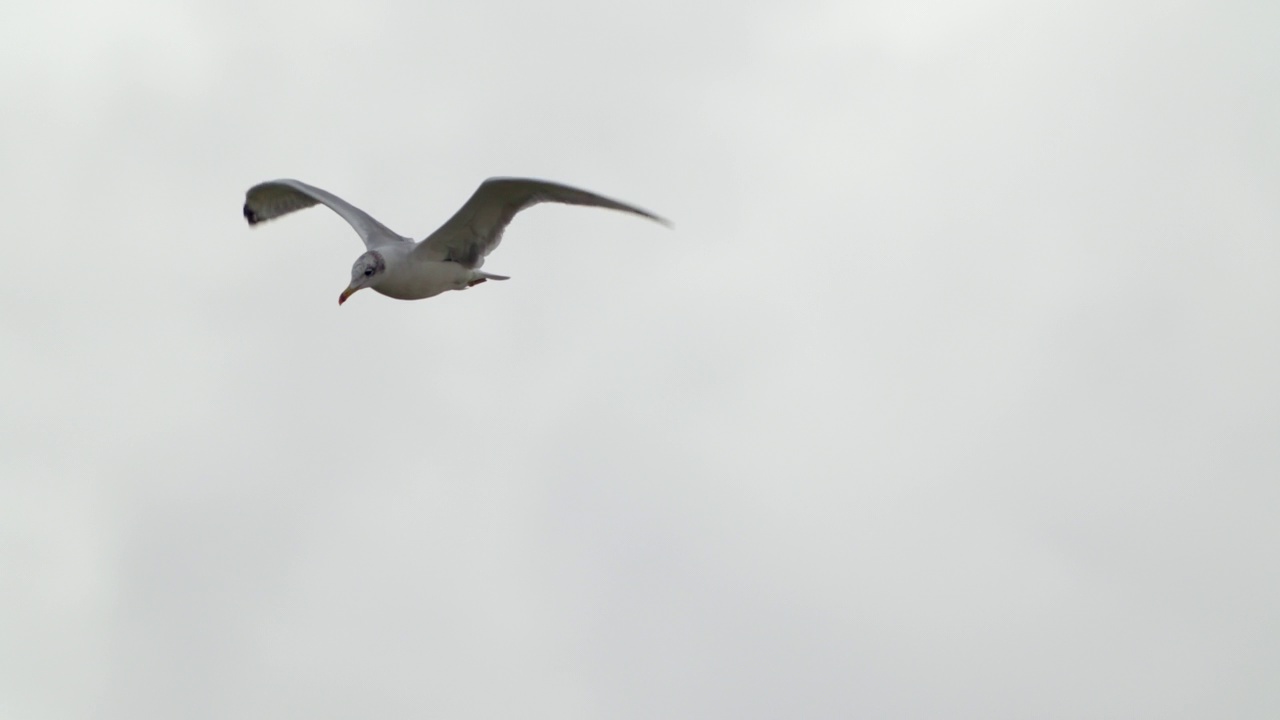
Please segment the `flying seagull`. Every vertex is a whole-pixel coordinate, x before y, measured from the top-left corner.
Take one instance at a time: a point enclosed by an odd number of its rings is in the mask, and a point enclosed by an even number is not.
[[[243,212],[250,226],[319,204],[329,207],[353,227],[368,250],[353,263],[350,285],[338,296],[340,305],[356,291],[368,287],[383,295],[402,300],[424,299],[451,290],[462,290],[490,280],[505,280],[510,278],[481,271],[485,256],[498,246],[505,228],[519,211],[544,202],[600,207],[631,213],[669,225],[668,221],[645,210],[583,190],[546,181],[518,178],[491,178],[483,182],[464,205],[436,231],[420,242],[398,235],[366,213],[329,192],[290,178],[261,183],[247,191]]]

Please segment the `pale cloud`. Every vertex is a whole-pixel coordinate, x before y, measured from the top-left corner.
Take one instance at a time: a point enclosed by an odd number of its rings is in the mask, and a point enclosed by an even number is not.
[[[0,464],[0,714],[17,717],[982,717],[1271,717],[1280,706],[1274,576],[1279,341],[1277,169],[1274,12],[1256,3],[1100,3],[1037,7],[997,3],[546,5],[131,4],[14,7],[2,31],[0,81],[21,103],[5,115],[0,174],[12,252],[3,287]],[[341,220],[319,208],[249,231],[238,212],[243,190],[257,181],[292,175],[339,193],[401,232],[421,237],[441,223],[486,175],[523,173],[581,185],[671,216],[675,232],[605,212],[541,207],[520,216],[486,267],[514,280],[413,304],[363,296],[335,305],[360,244]]]

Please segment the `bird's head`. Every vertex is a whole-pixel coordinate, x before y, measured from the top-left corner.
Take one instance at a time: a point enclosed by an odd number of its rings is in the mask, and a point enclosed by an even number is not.
[[[340,305],[346,301],[352,294],[361,289],[372,286],[380,280],[386,269],[384,258],[378,251],[369,251],[359,257],[353,265],[351,273],[351,281],[347,289],[342,292],[339,298]]]

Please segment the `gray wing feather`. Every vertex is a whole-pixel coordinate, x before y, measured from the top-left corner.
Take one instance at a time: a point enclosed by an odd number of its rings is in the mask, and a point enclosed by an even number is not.
[[[482,183],[465,204],[437,230],[425,239],[415,251],[437,260],[452,260],[472,269],[483,265],[484,257],[497,247],[507,226],[518,212],[540,203],[548,202],[607,208],[637,215],[668,225],[668,221],[645,210],[583,190],[545,181],[517,178],[490,178]]]
[[[243,212],[248,224],[253,225],[319,204],[327,206],[350,224],[356,231],[369,249],[395,242],[409,241],[390,230],[363,211],[330,193],[297,180],[281,179],[256,185],[247,192]]]

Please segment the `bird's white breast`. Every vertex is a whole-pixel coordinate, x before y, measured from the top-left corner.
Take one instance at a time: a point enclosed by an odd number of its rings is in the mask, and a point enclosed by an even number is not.
[[[392,259],[387,257],[385,277],[371,287],[375,291],[395,299],[412,300],[428,298],[450,290],[465,288],[473,275],[471,270],[453,262],[444,262],[416,259],[413,255],[409,254]]]

